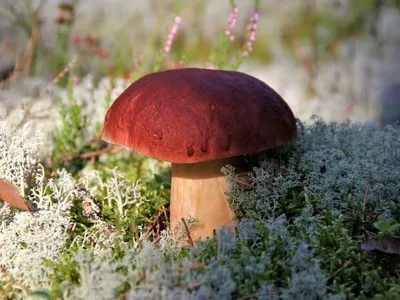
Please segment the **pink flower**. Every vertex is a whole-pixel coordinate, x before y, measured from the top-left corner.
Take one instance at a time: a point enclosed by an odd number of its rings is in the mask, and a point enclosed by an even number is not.
[[[164,56],[168,55],[170,52],[173,42],[175,39],[179,29],[179,26],[181,22],[181,17],[176,15],[173,26],[171,28],[169,33],[167,37],[167,40],[163,49],[164,51]]]
[[[234,36],[232,32],[236,26],[239,13],[239,8],[235,6],[234,6],[232,10],[229,15],[228,20],[228,28],[225,33],[228,37],[230,41],[232,41],[234,40]]]
[[[80,80],[79,76],[75,75],[72,76],[72,81],[75,86],[79,84]]]
[[[246,58],[253,50],[253,45],[256,40],[256,32],[258,25],[258,24],[260,17],[260,13],[255,9],[254,9],[251,14],[249,22],[247,26],[247,30],[249,31],[247,40],[245,44],[245,49],[242,55]]]

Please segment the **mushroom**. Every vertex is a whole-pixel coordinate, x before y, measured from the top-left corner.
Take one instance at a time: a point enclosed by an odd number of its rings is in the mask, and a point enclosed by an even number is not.
[[[244,154],[250,154],[285,145],[297,135],[295,117],[286,102],[270,87],[262,81],[241,72],[192,68],[185,68],[148,74],[130,85],[114,102],[106,115],[102,139],[110,143],[127,146],[148,156],[172,163],[172,177],[170,207],[170,216],[171,224],[191,217],[197,219],[197,223],[191,230],[191,238],[196,239],[212,236],[214,230],[233,223],[235,215],[229,206],[226,195],[227,183],[221,169],[224,165],[241,163]]]

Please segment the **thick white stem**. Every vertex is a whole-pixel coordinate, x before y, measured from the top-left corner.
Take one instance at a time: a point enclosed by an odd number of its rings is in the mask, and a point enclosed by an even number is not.
[[[227,225],[231,224],[235,217],[234,213],[229,206],[226,195],[227,185],[224,175],[220,171],[223,166],[234,163],[237,158],[231,158],[200,163],[190,164],[172,164],[172,181],[171,192],[170,217],[172,226],[178,222],[182,222],[181,218],[187,219],[192,217],[198,220],[198,223],[191,229],[190,233],[193,240],[202,239],[213,235],[213,230],[221,228],[222,225]]]

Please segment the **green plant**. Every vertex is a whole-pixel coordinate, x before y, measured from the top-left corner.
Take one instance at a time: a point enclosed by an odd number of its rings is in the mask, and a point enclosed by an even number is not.
[[[60,108],[60,127],[57,129],[53,138],[55,147],[53,157],[54,167],[57,168],[64,164],[64,159],[69,156],[79,153],[85,148],[85,141],[82,132],[87,124],[87,117],[83,115],[81,105],[72,100],[70,105],[63,103],[59,99],[58,104]],[[82,168],[82,165],[78,165],[75,170]]]
[[[238,68],[243,59],[243,35],[237,34],[232,22],[227,24],[231,32],[220,36],[214,44],[200,31],[200,38],[187,49],[189,37],[183,26],[167,56],[162,50],[168,28],[158,28],[149,36],[143,33],[146,43],[128,44],[131,27],[121,32],[110,58],[99,60],[97,65],[90,59],[98,48],[78,53],[78,64],[59,86],[46,95],[57,99],[58,113],[47,117],[53,126],[42,127],[44,134],[32,132],[29,124],[11,131],[10,114],[0,116],[0,176],[12,182],[35,208],[33,213],[17,211],[0,202],[0,294],[11,299],[40,297],[44,299],[74,299],[85,298],[108,299],[311,299],[400,299],[399,253],[385,248],[384,242],[397,247],[400,216],[399,194],[400,166],[398,147],[400,135],[399,126],[389,126],[382,130],[367,125],[351,123],[328,123],[316,117],[310,125],[298,120],[298,137],[289,146],[246,157],[251,169],[248,182],[244,182],[230,165],[224,169],[229,185],[229,200],[238,217],[235,227],[217,230],[212,238],[190,244],[187,231],[175,237],[169,230],[168,207],[170,188],[169,164],[161,163],[125,149],[106,147],[99,137],[106,110],[130,82],[118,78],[97,78],[99,74],[131,74],[129,81],[139,78],[148,72],[176,66],[178,59],[208,61],[216,68]],[[338,18],[329,12],[308,7],[299,18],[287,18],[305,26],[291,27],[294,31],[287,42],[311,41],[318,58],[333,46],[371,24],[357,17],[368,14],[374,1],[351,0],[351,10],[358,14]],[[68,58],[70,49],[64,48],[70,38],[70,28],[65,27],[65,32],[56,39],[59,49],[51,68]],[[174,17],[185,11],[184,1],[174,1]],[[315,24],[329,29],[330,35],[322,39]],[[84,74],[93,67],[97,73],[74,81],[72,76]],[[197,17],[204,13],[203,1],[195,4]],[[259,45],[273,43],[266,37],[260,36]],[[36,104],[50,99],[32,99]],[[263,12],[261,1],[254,7]],[[157,1],[152,1],[154,8],[161,7]],[[49,143],[49,149],[42,147],[45,141]],[[231,8],[234,13],[235,4],[232,0]],[[254,29],[247,31],[249,39]]]
[[[381,220],[374,222],[373,225],[378,231],[377,238],[380,239],[381,239],[386,236],[390,236],[388,235],[395,237],[400,238],[400,236],[396,235],[396,232],[398,232],[400,228],[400,223],[396,223],[391,225],[390,223],[384,220]]]
[[[210,53],[209,58],[210,63],[217,69],[221,69],[236,70],[239,66],[241,62],[241,57],[237,55],[233,55],[234,57],[232,58],[232,44],[229,39],[225,34],[221,34],[213,46]]]

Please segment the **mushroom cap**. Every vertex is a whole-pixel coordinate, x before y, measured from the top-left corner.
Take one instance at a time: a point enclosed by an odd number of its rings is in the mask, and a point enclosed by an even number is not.
[[[290,108],[280,95],[265,83],[249,75],[240,72],[192,68],[185,68],[148,74],[131,84],[114,102],[106,115],[102,139],[110,143],[127,146],[148,156],[174,163],[195,163],[259,152],[284,145],[293,139],[297,134],[295,118]]]

